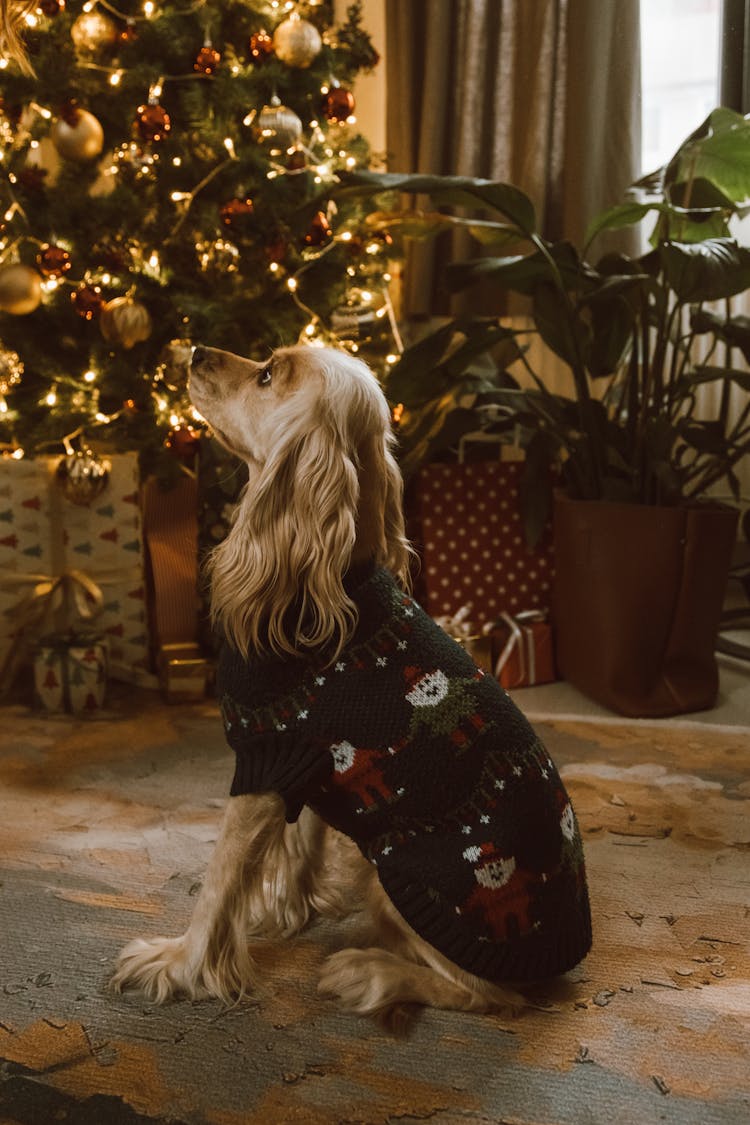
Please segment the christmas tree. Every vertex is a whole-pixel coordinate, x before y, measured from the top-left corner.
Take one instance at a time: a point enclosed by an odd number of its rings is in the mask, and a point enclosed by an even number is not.
[[[378,57],[361,23],[360,3],[349,6],[344,24],[333,27],[331,3],[230,0],[181,3],[177,0],[43,0],[26,16],[24,38],[35,74],[2,59],[0,127],[0,444],[14,457],[104,438],[110,448],[141,449],[150,469],[173,450],[189,453],[197,439],[197,420],[186,394],[186,371],[192,343],[200,342],[260,358],[275,346],[304,340],[342,343],[377,362],[394,350],[392,308],[387,294],[389,237],[363,223],[365,216],[327,199],[340,171],[369,165],[368,145],[357,132],[351,88],[357,74],[375,66]]]

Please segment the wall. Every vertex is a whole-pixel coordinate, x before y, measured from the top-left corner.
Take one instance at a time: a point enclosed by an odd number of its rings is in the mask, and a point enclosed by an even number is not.
[[[386,36],[385,25],[385,0],[363,0],[363,24],[372,38],[374,47],[380,55],[380,62],[371,74],[358,76],[353,92],[356,100],[355,112],[360,130],[370,143],[374,157],[383,156],[386,150],[386,96],[385,73]],[[334,7],[336,22],[343,21],[351,0],[335,0]]]

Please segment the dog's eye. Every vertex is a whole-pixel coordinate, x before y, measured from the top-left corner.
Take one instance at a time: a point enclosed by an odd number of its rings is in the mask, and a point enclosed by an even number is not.
[[[272,376],[271,373],[271,365],[270,363],[262,369],[258,376],[258,384],[262,386],[270,384]]]

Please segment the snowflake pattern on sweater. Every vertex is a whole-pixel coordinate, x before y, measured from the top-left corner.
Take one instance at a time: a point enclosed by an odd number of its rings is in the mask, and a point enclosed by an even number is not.
[[[383,570],[371,567],[347,577],[347,590],[359,608],[359,622],[353,638],[334,664],[318,659],[243,658],[225,644],[219,661],[218,685],[227,739],[238,757],[231,793],[277,791],[285,799],[288,819],[294,820],[305,803],[309,804],[330,824],[353,839],[376,869],[384,889],[412,928],[461,968],[491,980],[529,980],[553,975],[573,967],[591,947],[590,915],[581,840],[569,797],[546,749],[500,685],[476,667],[463,649],[447,636]]]

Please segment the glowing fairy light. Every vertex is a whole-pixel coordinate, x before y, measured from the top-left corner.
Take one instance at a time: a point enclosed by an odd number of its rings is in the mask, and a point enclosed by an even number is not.
[[[48,406],[52,407],[56,405],[57,401],[57,395],[56,390],[53,386],[46,395],[44,401]]]
[[[145,0],[143,7],[143,11],[146,18],[149,19],[153,16],[155,9],[155,5],[152,0]]]
[[[96,381],[97,375],[95,371],[91,370],[87,370],[83,375],[83,378],[85,382],[90,384]]]
[[[287,287],[291,292],[295,292],[298,288],[298,284],[296,278],[290,277],[287,281]]]
[[[110,85],[113,87],[116,87],[120,85],[123,75],[123,70],[114,70],[110,75],[108,80]]]
[[[386,362],[390,365],[397,363],[399,358],[396,354],[391,353],[386,356]],[[402,408],[403,412],[403,405]]]
[[[18,447],[10,454],[13,459],[19,460],[23,458],[25,454],[25,452],[22,447]]]

